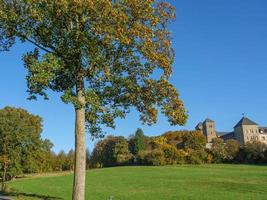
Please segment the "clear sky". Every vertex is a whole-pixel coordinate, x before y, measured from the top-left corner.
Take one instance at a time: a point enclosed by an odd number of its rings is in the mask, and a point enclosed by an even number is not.
[[[138,120],[138,114],[134,110],[125,120],[117,120],[117,126],[115,130],[105,129],[110,134],[127,136],[135,132],[138,127],[142,128],[146,135],[158,135],[168,130],[193,129],[197,123],[208,117],[216,121],[217,131],[231,131],[233,126],[242,117],[242,113],[263,126],[267,126],[267,0],[261,0],[179,0],[174,3],[177,13],[177,19],[170,27],[173,34],[173,44],[176,54],[171,81],[178,90],[189,113],[189,119],[185,127],[175,126],[171,127],[163,116],[159,116],[159,122],[153,126],[143,126]],[[28,109],[31,113],[40,115],[44,120],[44,124],[42,136],[51,140],[55,144],[54,151],[67,150],[74,147],[74,111],[71,105],[67,105],[61,102],[59,94],[51,93],[49,101],[37,100],[39,101],[27,101],[27,90],[25,77],[26,73],[21,60],[22,54],[33,47],[29,45],[16,44],[10,52],[0,53],[0,109],[8,105]],[[87,140],[88,147],[92,148],[92,142],[88,135]]]

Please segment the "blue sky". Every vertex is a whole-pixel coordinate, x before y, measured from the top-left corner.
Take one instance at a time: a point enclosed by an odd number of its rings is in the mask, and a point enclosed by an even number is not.
[[[267,126],[267,1],[263,0],[215,0],[180,0],[174,2],[177,13],[177,20],[169,26],[173,34],[173,45],[176,55],[171,82],[178,90],[189,113],[189,119],[185,127],[170,126],[164,116],[159,116],[159,122],[153,126],[143,126],[138,119],[138,114],[134,111],[123,120],[117,120],[115,130],[105,129],[110,134],[127,136],[135,132],[138,127],[142,128],[146,135],[157,135],[169,130],[193,129],[197,123],[208,117],[216,121],[217,131],[231,131],[233,127],[242,116],[242,112],[261,125]],[[74,111],[71,105],[67,105],[61,102],[59,94],[52,93],[49,100],[28,101],[27,98],[25,77],[26,73],[21,60],[21,55],[33,47],[29,45],[16,44],[10,52],[0,53],[0,109],[8,105],[27,109],[32,113],[42,116],[44,120],[44,126],[42,136],[51,140],[54,144],[54,151],[67,150],[74,147]],[[94,144],[87,135],[87,145],[91,149]]]

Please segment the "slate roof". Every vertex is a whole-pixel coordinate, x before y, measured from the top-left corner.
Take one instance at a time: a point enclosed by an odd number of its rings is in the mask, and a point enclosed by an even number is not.
[[[229,134],[231,132],[220,132],[216,131],[216,134],[219,136],[221,136]]]
[[[244,125],[258,125],[258,124],[249,119],[245,117],[243,117],[234,127],[234,128]]]
[[[234,132],[229,132],[223,135],[220,135],[219,137],[225,140],[231,139],[234,138]]]
[[[214,122],[214,121],[208,118],[206,118],[204,122]]]
[[[195,128],[198,129],[202,129],[202,123],[200,121],[200,124],[199,122]]]

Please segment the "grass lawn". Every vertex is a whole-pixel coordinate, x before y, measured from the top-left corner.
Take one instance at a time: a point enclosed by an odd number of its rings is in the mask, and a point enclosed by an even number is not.
[[[250,200],[263,199],[267,200],[267,166],[231,165],[183,165],[181,166],[147,167],[121,167],[92,170],[87,172],[87,181],[86,194],[88,200],[106,200],[111,196],[116,200],[181,200],[185,199],[210,200],[241,200],[245,199]],[[36,177],[17,180],[9,183],[9,186],[17,191],[21,194],[19,199],[24,199],[28,200],[37,199],[61,199],[70,200],[72,188],[72,174],[67,175],[48,177]],[[47,198],[48,195],[52,198]]]

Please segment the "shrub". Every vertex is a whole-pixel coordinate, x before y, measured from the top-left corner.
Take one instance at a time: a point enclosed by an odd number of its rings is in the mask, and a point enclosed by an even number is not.
[[[163,153],[164,151],[164,156],[166,164],[170,165],[173,164],[181,164],[185,163],[185,152],[183,150],[179,150],[175,147],[171,145],[165,145],[162,147]]]
[[[150,151],[152,150],[140,151],[138,154],[138,160],[140,164],[144,165],[148,165],[159,166],[164,165],[166,164],[165,160],[164,153],[162,150],[158,149],[153,149],[155,150]]]
[[[250,142],[246,143],[244,150],[245,160],[245,162],[250,163],[258,163],[256,164],[262,163],[266,163],[267,159],[266,154],[267,149],[267,145],[258,141],[252,141],[254,142]]]
[[[220,163],[224,161],[225,157],[224,141],[220,138],[216,138],[212,140],[214,141],[213,142],[212,145],[211,150],[214,160],[215,163]]]
[[[236,158],[240,150],[240,145],[238,141],[233,139],[229,139],[231,140],[227,140],[225,146],[224,145],[225,153],[225,158],[227,162],[232,162],[237,159]]]
[[[187,158],[187,162],[190,164],[202,164],[207,162],[208,158],[208,154],[204,149],[198,150],[190,149],[188,152]]]

